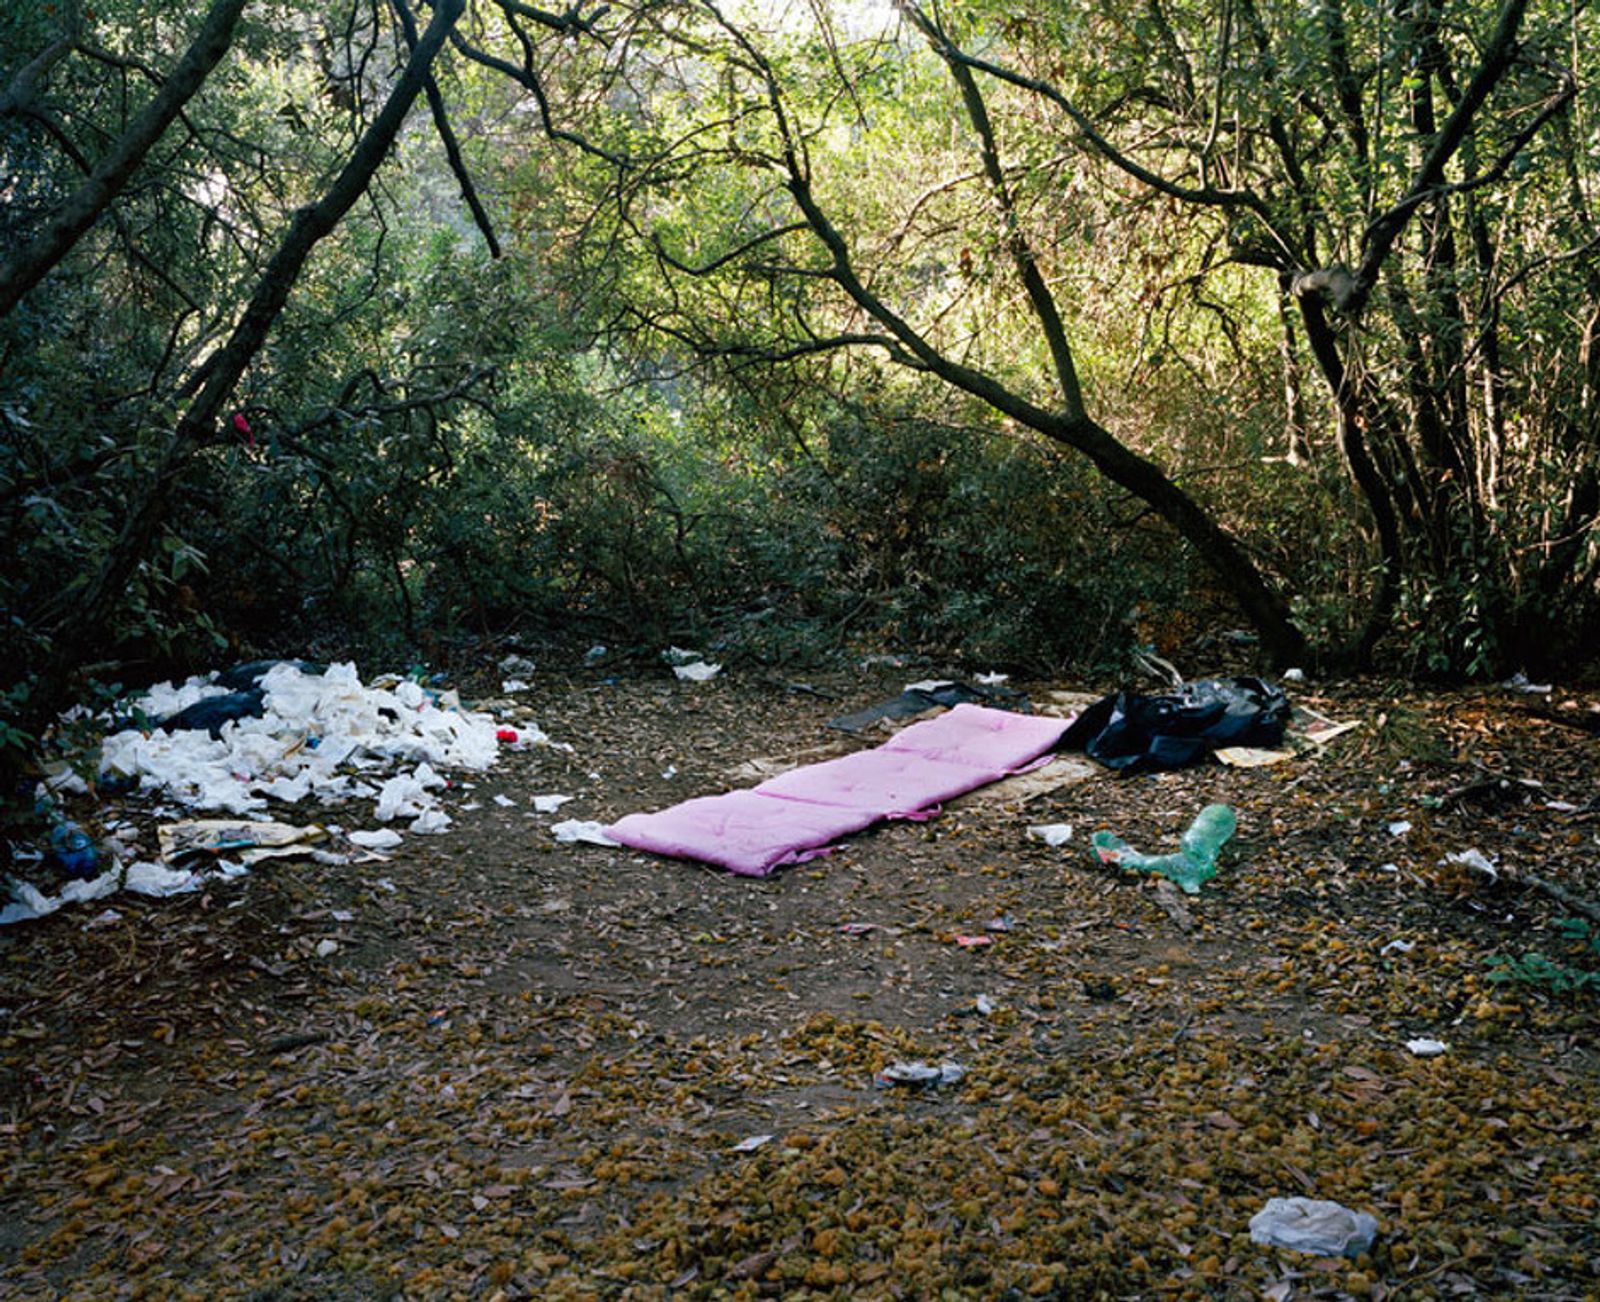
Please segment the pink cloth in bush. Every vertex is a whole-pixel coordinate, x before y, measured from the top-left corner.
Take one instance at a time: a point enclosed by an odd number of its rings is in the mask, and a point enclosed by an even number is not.
[[[942,716],[911,725],[880,747],[797,769],[749,789],[693,799],[657,812],[628,815],[605,830],[617,841],[631,848],[716,864],[740,875],[763,876],[779,866],[813,856],[841,838],[884,818],[926,818],[944,801],[1027,767],[1055,744],[1069,721],[1047,716],[1029,716],[962,703]]]

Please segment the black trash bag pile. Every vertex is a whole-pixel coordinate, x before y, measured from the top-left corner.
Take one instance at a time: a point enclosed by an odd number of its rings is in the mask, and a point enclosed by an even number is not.
[[[159,722],[157,726],[166,731],[205,730],[215,739],[220,739],[221,729],[225,723],[247,718],[261,718],[265,714],[264,690],[259,684],[270,670],[281,664],[288,664],[308,675],[321,675],[327,666],[300,660],[268,660],[246,662],[219,674],[213,680],[215,685],[229,689],[228,694],[206,698]]]
[[[1182,767],[1199,761],[1217,748],[1238,747],[1276,748],[1282,742],[1292,710],[1281,689],[1254,676],[1194,681],[1168,695],[1148,696],[1124,692],[1103,698],[1084,711],[1062,737],[1060,749],[1082,749],[1092,759],[1112,769],[1127,772]]]
[[[265,714],[264,691],[258,686],[222,695],[205,698],[160,721],[156,726],[166,731],[206,731],[215,739],[219,739],[223,724],[245,718],[261,718]]]
[[[118,717],[111,721],[108,732],[112,733],[129,728],[145,729],[152,726],[167,731],[206,731],[215,739],[220,739],[223,724],[243,719],[264,717],[265,711],[265,691],[259,684],[269,671],[280,664],[288,664],[308,675],[321,675],[327,666],[301,660],[268,660],[250,661],[218,674],[212,680],[214,685],[227,689],[227,694],[207,697],[170,716],[154,721],[131,717]]]

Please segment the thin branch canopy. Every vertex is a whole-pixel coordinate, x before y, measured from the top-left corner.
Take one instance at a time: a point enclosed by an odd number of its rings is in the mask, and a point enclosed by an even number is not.
[[[9,314],[19,301],[59,263],[111,204],[230,47],[237,22],[249,0],[214,0],[193,42],[155,95],[108,151],[81,186],[58,209],[24,249],[0,264],[0,320]]]
[[[316,202],[297,211],[227,343],[199,368],[204,378],[193,401],[180,419],[151,482],[130,511],[105,564],[67,616],[61,640],[69,647],[94,634],[146,552],[162,517],[174,482],[192,454],[211,440],[224,405],[269,334],[315,246],[332,231],[364,193],[389,152],[416,98],[421,94],[433,64],[463,12],[466,0],[436,0],[432,19],[416,45],[377,116],[363,134],[336,178]]]

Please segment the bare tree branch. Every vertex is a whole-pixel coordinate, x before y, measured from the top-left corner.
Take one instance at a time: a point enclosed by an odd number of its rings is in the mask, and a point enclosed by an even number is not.
[[[563,13],[557,14],[542,10],[517,0],[494,0],[507,13],[525,18],[538,23],[562,35],[596,35],[595,25],[609,12],[610,5],[599,5],[585,17],[582,13],[583,5],[575,3]]]
[[[1205,185],[1197,187],[1180,185],[1147,168],[1115,147],[1065,95],[1049,83],[961,50],[946,40],[937,50],[942,57],[1036,94],[1053,104],[1065,114],[1095,151],[1119,170],[1163,194],[1187,203],[1248,211],[1258,220],[1284,255],[1289,258],[1292,243],[1279,228],[1275,218],[1264,199],[1254,191]]]
[[[449,119],[445,103],[436,78],[430,73],[423,84],[437,133],[444,147],[448,163],[461,189],[462,196],[485,242],[491,258],[498,259],[502,251],[487,212],[483,206],[467,168]],[[414,53],[418,39],[415,18],[406,0],[391,0],[400,19],[408,49]]]
[[[1016,212],[987,107],[969,67],[947,53],[954,47],[940,27],[910,0],[901,0],[900,10],[921,33],[946,64],[960,92],[971,125],[978,136],[982,165],[1002,223],[1006,246],[1049,349],[1064,407],[1070,418],[1083,417],[1085,410],[1073,355],[1057,305],[1039,269],[1037,259]]]
[[[667,252],[659,237],[652,234],[649,238],[657,256],[673,269],[689,275],[699,277],[711,274],[730,263],[740,259],[753,250],[771,241],[809,228],[807,223],[800,221],[765,231],[707,263],[696,265],[686,263]]]
[[[464,57],[507,77],[533,96],[533,101],[539,109],[539,123],[552,141],[562,141],[620,168],[626,168],[631,164],[629,159],[560,126],[555,125],[555,118],[550,115],[550,102],[544,91],[544,85],[530,58],[521,67],[486,50],[481,50],[459,32],[452,32],[450,42]]]

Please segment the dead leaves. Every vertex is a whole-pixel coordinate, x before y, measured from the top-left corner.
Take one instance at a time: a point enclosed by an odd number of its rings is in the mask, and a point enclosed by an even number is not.
[[[52,924],[6,954],[8,1014],[0,1015],[4,1218],[23,1227],[13,1273],[42,1297],[54,1279],[228,1298],[282,1285],[331,1296],[570,1298],[1272,1296],[1572,1295],[1593,1278],[1600,1119],[1591,1015],[1482,981],[1485,947],[1539,927],[1525,899],[1471,882],[1442,891],[1417,842],[1382,830],[1403,818],[1446,847],[1470,830],[1487,853],[1543,855],[1556,872],[1588,846],[1574,812],[1422,798],[1461,785],[1451,748],[1478,744],[1496,771],[1540,775],[1555,798],[1569,797],[1581,765],[1510,727],[1452,730],[1424,704],[1308,764],[1127,782],[1094,779],[1035,794],[1026,814],[980,803],[922,827],[886,826],[820,863],[757,883],[615,851],[590,859],[537,845],[484,798],[485,822],[387,866],[396,889],[291,869],[252,881],[244,907],[133,904],[119,926],[91,933]],[[796,754],[819,743],[814,702],[762,698],[730,677],[685,716],[669,689],[623,683],[550,700],[584,754],[511,757],[506,781],[576,790],[601,818],[675,798],[752,754]],[[1027,840],[1023,827],[1041,815],[1160,841],[1215,797],[1240,809],[1240,837],[1208,891],[1183,902]],[[1331,1198],[1376,1214],[1384,1235],[1367,1262],[1314,1262],[1251,1247],[1242,1227],[1272,1194]],[[967,1069],[957,1085],[918,1093],[871,1087],[889,1063],[950,1059]],[[1413,1035],[1448,1038],[1450,1054],[1424,1062],[1402,1048]]]

